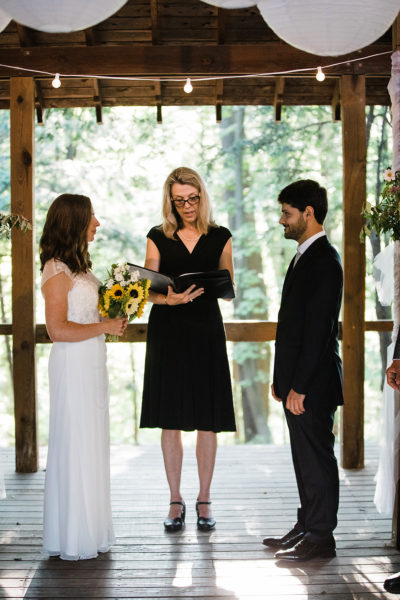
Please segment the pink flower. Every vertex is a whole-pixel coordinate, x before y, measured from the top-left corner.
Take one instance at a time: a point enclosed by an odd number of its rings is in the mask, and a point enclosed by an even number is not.
[[[388,168],[384,171],[383,176],[384,180],[388,182],[395,180],[395,175],[394,171],[390,168]]]

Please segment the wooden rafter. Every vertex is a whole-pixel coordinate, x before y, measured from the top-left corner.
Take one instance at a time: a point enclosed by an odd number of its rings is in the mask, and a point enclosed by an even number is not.
[[[35,106],[37,117],[37,123],[40,125],[44,125],[44,118],[45,112],[43,95],[41,88],[40,83],[36,78],[35,83]]]
[[[341,115],[340,92],[340,81],[338,78],[335,83],[335,86],[332,98],[332,118],[333,122],[337,122],[341,120]]]
[[[96,39],[94,29],[91,27],[84,30],[86,43],[88,46],[92,46],[96,45]]]
[[[217,80],[216,83],[216,120],[219,124],[222,120],[222,111],[223,89],[223,80]]]
[[[32,29],[18,23],[16,23],[18,36],[20,43],[21,47],[29,47],[34,45],[33,38],[33,33]]]
[[[98,124],[102,124],[102,97],[100,83],[98,79],[92,79],[93,85],[94,94],[94,98],[96,114],[96,119]]]
[[[151,19],[151,23],[152,43],[155,45],[159,44],[160,42],[159,19],[158,18],[158,0],[150,0]]]
[[[162,122],[162,95],[161,84],[160,80],[159,80],[155,82],[155,96],[157,111],[157,123],[161,124]]]
[[[224,44],[226,39],[226,27],[227,13],[226,9],[224,9],[218,8],[218,15],[217,19],[218,25],[218,40],[217,38],[218,44]]]
[[[283,102],[283,97],[284,91],[285,81],[284,77],[278,76],[280,77],[276,77],[275,82],[274,106],[274,116],[275,122],[281,122],[281,110]]]

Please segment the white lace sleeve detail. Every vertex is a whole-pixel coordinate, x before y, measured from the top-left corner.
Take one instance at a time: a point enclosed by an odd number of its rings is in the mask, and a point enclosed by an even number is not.
[[[51,278],[57,275],[63,271],[72,281],[74,279],[74,275],[66,264],[60,261],[55,259],[51,259],[45,263],[42,275],[41,283],[41,287]]]

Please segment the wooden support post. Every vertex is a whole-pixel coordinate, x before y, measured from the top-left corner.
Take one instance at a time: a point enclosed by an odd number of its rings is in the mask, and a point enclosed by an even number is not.
[[[33,472],[38,470],[38,447],[37,424],[35,351],[35,288],[34,265],[34,238],[34,229],[25,233],[12,229],[12,309],[13,331],[13,373],[16,446],[16,472]],[[34,111],[35,87],[33,78],[25,77],[20,78],[12,77],[10,81],[11,151],[11,212],[21,214],[33,222],[34,216],[34,194],[33,175],[34,153]]]
[[[364,417],[364,317],[365,295],[365,245],[359,242],[362,223],[361,213],[366,197],[366,134],[365,111],[365,75],[342,75],[341,82],[342,125],[343,148],[343,206],[344,216],[343,239],[344,276],[343,329],[342,351],[344,372],[344,404],[342,416],[342,464],[344,468],[362,468],[364,464],[364,437],[363,433]]]

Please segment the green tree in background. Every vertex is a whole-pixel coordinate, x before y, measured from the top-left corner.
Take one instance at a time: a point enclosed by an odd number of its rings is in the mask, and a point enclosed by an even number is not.
[[[102,280],[111,263],[120,260],[143,263],[148,229],[161,222],[161,195],[163,182],[170,171],[181,164],[199,170],[207,182],[217,223],[228,226],[233,234],[235,272],[238,294],[234,303],[220,303],[225,319],[276,320],[284,275],[296,248],[293,241],[283,239],[277,195],[284,186],[299,178],[314,178],[327,188],[330,207],[325,226],[330,239],[341,251],[342,203],[341,123],[332,123],[330,107],[284,107],[281,123],[275,123],[272,107],[224,107],[222,125],[216,124],[214,107],[164,107],[162,125],[156,124],[154,108],[122,107],[104,110],[104,125],[97,126],[91,109],[59,109],[49,111],[45,127],[36,127],[36,151],[35,180],[37,243],[47,210],[54,197],[64,192],[84,193],[91,198],[101,225],[91,250],[95,274]],[[281,442],[285,433],[280,406],[269,399],[273,343],[239,343],[230,348],[236,407],[239,418],[239,436],[221,436],[221,441]],[[108,345],[111,399],[111,434],[113,442],[152,442],[158,440],[158,432],[137,429],[145,345],[121,344]],[[390,153],[388,115],[386,108],[372,107],[367,111],[368,151],[368,193],[374,197],[380,191],[381,167],[385,168]],[[385,340],[380,348],[377,334],[371,334],[366,347],[367,366],[366,379],[368,421],[367,432],[375,436],[380,406],[380,390]],[[13,443],[13,422],[10,341],[4,338],[0,341],[0,437],[3,442]],[[10,208],[9,153],[9,112],[0,110],[0,211]],[[38,388],[41,443],[46,443],[48,423],[47,361],[50,345],[37,345]],[[10,242],[0,240],[0,319],[10,323]],[[368,277],[367,312],[373,319],[375,314],[386,315],[376,303],[374,282]],[[43,303],[40,292],[40,272],[37,264],[37,323],[44,322]],[[378,239],[370,253],[372,258],[379,247]]]

